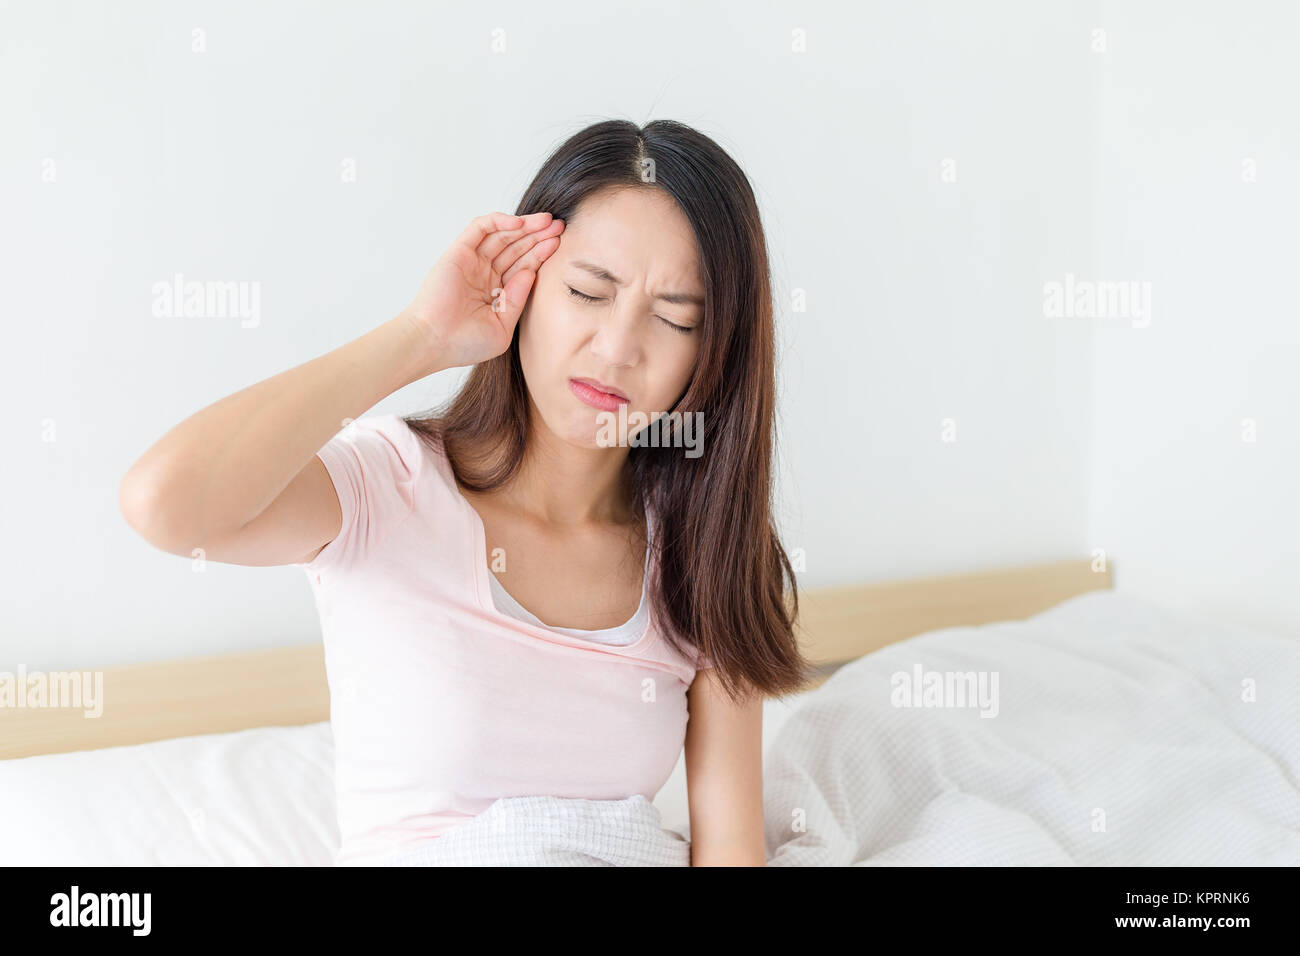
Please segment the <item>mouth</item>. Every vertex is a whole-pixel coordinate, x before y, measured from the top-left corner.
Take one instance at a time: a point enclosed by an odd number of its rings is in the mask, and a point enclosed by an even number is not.
[[[609,411],[615,411],[621,406],[629,402],[629,398],[619,391],[604,385],[597,380],[586,378],[570,378],[569,386],[576,396],[586,404],[593,407]]]

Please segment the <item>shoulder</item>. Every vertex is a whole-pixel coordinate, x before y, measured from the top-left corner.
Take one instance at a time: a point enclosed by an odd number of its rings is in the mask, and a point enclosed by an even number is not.
[[[354,513],[382,520],[390,512],[408,514],[414,508],[417,491],[429,470],[427,449],[419,437],[399,414],[379,414],[351,420],[317,452],[335,485],[346,523]]]
[[[399,488],[412,506],[418,498],[423,508],[457,510],[460,492],[439,431],[434,425],[435,420],[415,418],[411,423],[401,414],[382,414],[357,419],[341,432],[338,439],[354,443],[358,456],[370,470],[387,482]]]
[[[329,444],[346,449],[366,464],[407,477],[415,478],[425,471],[430,454],[430,448],[426,440],[409,425],[402,415],[393,413],[367,416],[348,422]]]
[[[399,414],[368,415],[348,422],[317,453],[334,486],[341,514],[339,533],[306,566],[309,570],[342,569],[362,565],[391,532],[415,511],[427,466],[424,448],[419,438]]]
[[[345,420],[344,426],[336,436],[343,441],[370,440],[377,437],[385,440],[398,450],[404,451],[412,447],[417,438],[413,430],[402,415],[395,413],[386,413],[366,416],[352,420]]]

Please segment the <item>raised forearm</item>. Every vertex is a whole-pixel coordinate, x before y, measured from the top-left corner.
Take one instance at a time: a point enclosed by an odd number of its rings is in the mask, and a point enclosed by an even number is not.
[[[132,524],[147,525],[151,536],[166,540],[204,541],[210,536],[242,527],[262,512],[348,419],[358,417],[393,392],[443,367],[420,332],[404,313],[339,348],[234,393],[206,407],[176,425],[138,459],[123,478],[120,491],[124,512],[134,516]]]

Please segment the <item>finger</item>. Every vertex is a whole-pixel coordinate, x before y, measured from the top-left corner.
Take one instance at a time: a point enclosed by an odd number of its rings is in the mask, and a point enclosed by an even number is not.
[[[476,250],[485,238],[502,230],[519,228],[524,218],[497,212],[475,217],[456,239],[456,243],[465,245],[472,250]]]
[[[553,220],[546,228],[526,234],[512,242],[501,251],[492,262],[492,270],[503,277],[512,271],[512,266],[527,252],[544,240],[560,235],[564,228],[564,220]]]
[[[510,280],[505,282],[498,312],[499,317],[506,332],[512,334],[527,298],[536,274],[525,269],[516,272]]]
[[[536,273],[544,262],[558,249],[560,242],[560,236],[554,236],[543,240],[536,245],[511,266],[509,270],[502,277],[502,285],[506,284],[521,271],[529,271]]]
[[[539,212],[520,217],[521,223],[516,227],[493,232],[484,238],[476,249],[477,253],[492,263],[511,244],[521,238],[550,227],[554,219],[549,212]]]

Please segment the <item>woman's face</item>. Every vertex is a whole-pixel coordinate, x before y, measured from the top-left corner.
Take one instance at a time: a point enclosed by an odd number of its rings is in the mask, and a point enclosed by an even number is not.
[[[610,188],[590,195],[567,221],[557,250],[541,265],[517,328],[522,369],[530,396],[543,421],[560,439],[587,447],[603,446],[602,423],[621,416],[616,402],[603,409],[599,397],[574,385],[573,379],[589,379],[626,396],[627,435],[639,430],[632,413],[643,412],[648,422],[674,407],[689,383],[699,353],[704,294],[695,239],[686,219],[670,196],[653,188]]]

